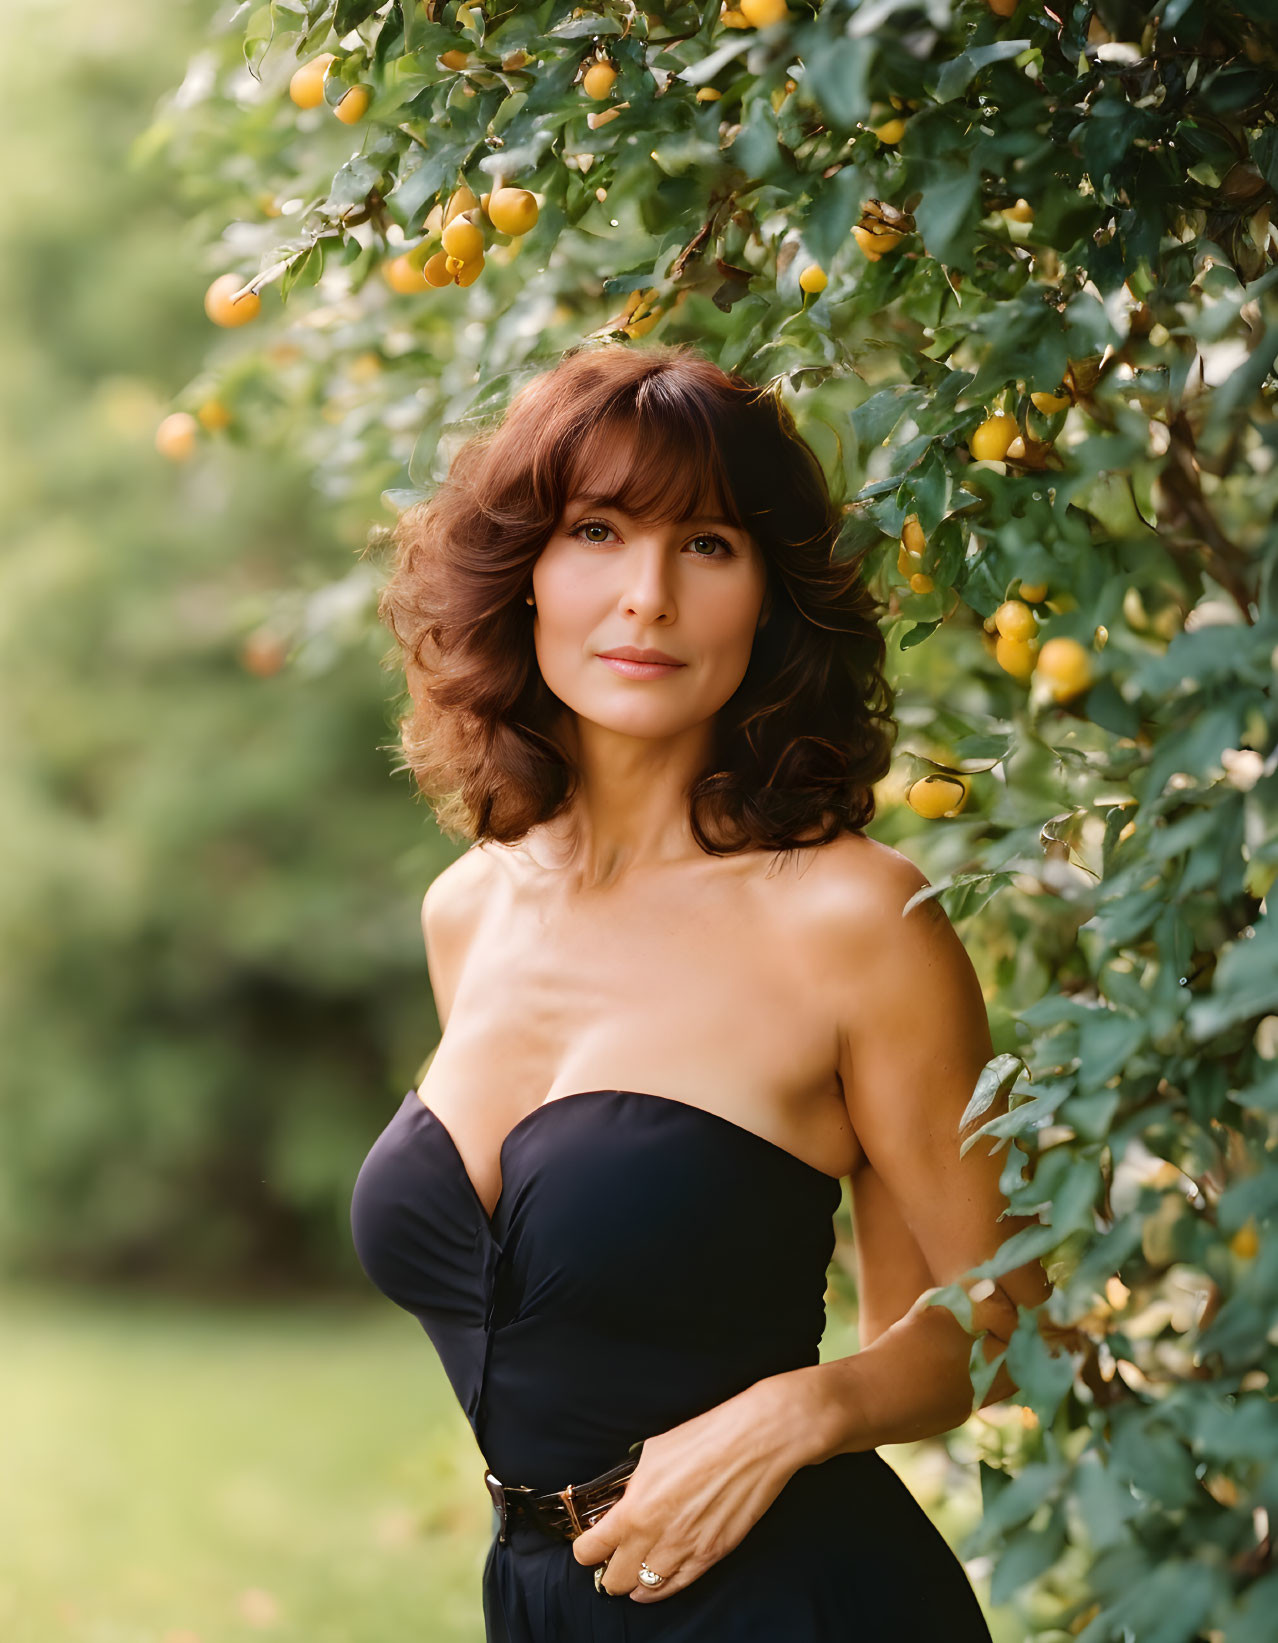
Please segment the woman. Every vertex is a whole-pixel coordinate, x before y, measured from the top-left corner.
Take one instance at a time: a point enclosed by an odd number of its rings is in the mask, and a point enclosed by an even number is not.
[[[989,1634],[962,1565],[875,1447],[949,1430],[971,1412],[970,1338],[947,1309],[911,1304],[990,1256],[1021,1218],[1001,1222],[1000,1161],[978,1145],[960,1159],[959,1120],[991,1048],[981,992],[964,950],[934,898],[900,916],[924,878],[903,856],[863,835],[892,742],[882,636],[858,564],[833,557],[842,515],[782,400],[684,346],[581,348],[521,388],[501,422],[465,444],[436,494],[403,516],[381,612],[399,641],[415,706],[399,728],[406,761],[445,825],[476,842],[429,887],[422,910],[427,959],[443,1035],[419,1089],[410,1091],[363,1163],[352,1199],[353,1241],[371,1281],[419,1319],[439,1353],[486,1458],[497,1527],[482,1579],[488,1643],[578,1643],[655,1637],[673,1643],[988,1642]],[[820,1364],[826,1280],[843,1177],[850,1177],[860,1273],[860,1352]],[[1009,1275],[972,1309],[989,1359],[1047,1288],[1038,1264]],[[1014,1389],[1002,1370],[987,1402]]]

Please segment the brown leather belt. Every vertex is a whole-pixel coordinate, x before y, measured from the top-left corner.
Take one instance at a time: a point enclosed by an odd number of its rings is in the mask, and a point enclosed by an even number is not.
[[[644,1441],[640,1440],[629,1447],[627,1460],[580,1484],[570,1484],[561,1490],[539,1493],[525,1485],[503,1485],[489,1469],[485,1471],[484,1480],[499,1515],[498,1542],[506,1544],[511,1523],[521,1517],[547,1534],[571,1541],[588,1528],[621,1498],[626,1480],[635,1469]]]

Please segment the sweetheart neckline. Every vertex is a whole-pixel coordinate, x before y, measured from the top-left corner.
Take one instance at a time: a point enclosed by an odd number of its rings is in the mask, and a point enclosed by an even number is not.
[[[494,1230],[506,1193],[506,1152],[512,1141],[538,1115],[559,1104],[597,1095],[634,1096],[680,1108],[726,1126],[738,1134],[749,1138],[831,1185],[841,1187],[842,1177],[833,1175],[799,1156],[780,1144],[724,1115],[690,1102],[652,1092],[607,1088],[571,1092],[544,1101],[524,1115],[508,1130],[500,1145],[497,1156],[501,1185],[491,1213],[485,1208],[450,1130],[432,1107],[422,1100],[417,1089],[413,1088],[406,1093],[405,1102],[411,1097],[421,1112],[432,1118],[450,1146],[472,1198],[490,1233]]]

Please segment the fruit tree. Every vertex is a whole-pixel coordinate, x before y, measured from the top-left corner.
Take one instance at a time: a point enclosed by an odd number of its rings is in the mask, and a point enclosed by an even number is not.
[[[1265,898],[1278,872],[1277,556],[1278,54],[1268,0],[747,0],[654,6],[273,0],[238,7],[138,144],[180,169],[207,242],[191,300],[213,290],[207,371],[172,408],[191,413],[212,396],[234,415],[230,427],[179,424],[171,455],[210,439],[269,439],[303,415],[318,483],[395,512],[431,488],[461,440],[567,346],[691,341],[723,365],[777,386],[824,462],[845,514],[844,542],[882,595],[898,693],[898,771],[882,785],[878,835],[911,842],[981,967],[998,1051],[971,1098],[983,1145],[1001,1147],[1012,1206],[1041,1220],[1007,1241],[984,1278],[1041,1255],[1057,1289],[1038,1317],[1023,1313],[1005,1357],[1020,1394],[970,1423],[980,1448],[985,1520],[970,1550],[989,1554],[994,1602],[1020,1602],[1025,1636],[1262,1643],[1278,1600],[1270,1518],[1278,1508],[1276,1360],[1278,1157],[1278,935]],[[931,1298],[963,1314],[956,1286]],[[994,1375],[974,1346],[973,1383]]]

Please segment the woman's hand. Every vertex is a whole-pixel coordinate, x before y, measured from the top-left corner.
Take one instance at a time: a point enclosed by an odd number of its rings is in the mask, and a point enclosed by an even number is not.
[[[637,1465],[627,1480],[623,1497],[572,1542],[574,1557],[582,1565],[608,1564],[601,1580],[605,1592],[643,1602],[657,1602],[683,1589],[736,1546],[761,1517],[796,1470],[806,1462],[803,1407],[784,1373],[757,1382],[732,1398],[679,1425],[645,1440]],[[665,1578],[657,1588],[648,1588],[638,1581],[641,1562]]]

